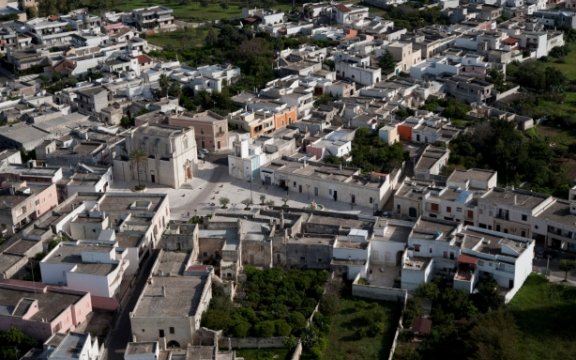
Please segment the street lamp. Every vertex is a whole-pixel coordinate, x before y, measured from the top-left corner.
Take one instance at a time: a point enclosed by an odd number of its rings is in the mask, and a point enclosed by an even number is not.
[[[253,178],[253,174],[254,173],[250,172],[250,179],[248,181],[250,184],[250,199],[252,205],[253,203],[253,192],[252,188]]]

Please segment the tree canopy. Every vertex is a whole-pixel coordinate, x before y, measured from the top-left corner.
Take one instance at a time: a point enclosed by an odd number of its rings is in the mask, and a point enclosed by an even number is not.
[[[552,149],[544,138],[534,134],[530,136],[516,129],[514,123],[503,120],[493,120],[480,123],[469,132],[461,135],[450,143],[451,152],[450,163],[470,168],[476,167],[497,170],[499,182],[505,185],[518,184],[526,182],[530,189],[565,197],[568,191],[569,183],[562,164],[556,160]]]
[[[302,270],[292,270],[288,271],[277,268],[259,270],[249,266],[244,269],[248,280],[241,284],[239,300],[241,307],[236,307],[224,296],[215,296],[202,319],[202,326],[217,330],[223,330],[226,335],[238,337],[252,336],[261,337],[299,335],[306,327],[307,319],[322,296],[324,285],[327,279],[327,273],[322,271]]]

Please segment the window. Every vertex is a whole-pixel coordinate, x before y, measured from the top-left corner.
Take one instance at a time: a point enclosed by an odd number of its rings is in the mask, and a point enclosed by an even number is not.
[[[446,212],[451,213],[451,207],[446,207]]]
[[[527,215],[523,214],[522,215],[522,221],[527,221]]]
[[[483,260],[479,260],[478,263],[479,266],[484,266],[484,261]]]
[[[431,203],[431,211],[438,211],[439,207],[438,204],[434,203]]]
[[[432,254],[433,250],[432,248],[429,248],[429,253]]]
[[[462,212],[462,208],[458,207],[457,209],[456,207],[456,212],[461,213]]]
[[[369,199],[369,203],[372,204],[373,203],[373,199],[371,196]]]
[[[414,247],[415,252],[420,252],[420,244],[415,244]]]
[[[159,337],[162,338],[166,335],[165,334],[163,329],[159,329]]]
[[[169,333],[172,334],[176,333],[175,332],[175,331],[174,327],[170,327],[169,329]]]
[[[293,185],[293,187],[296,187],[296,182],[294,180]]]

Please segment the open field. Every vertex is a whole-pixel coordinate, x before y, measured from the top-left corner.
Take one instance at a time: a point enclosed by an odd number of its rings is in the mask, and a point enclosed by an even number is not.
[[[522,353],[527,355],[526,360],[576,359],[576,342],[574,342],[574,334],[576,330],[576,288],[572,287],[548,283],[544,277],[537,275],[531,275],[509,305],[521,333],[519,337],[521,341],[518,346]]]
[[[333,360],[351,360],[374,359],[384,359],[388,357],[389,352],[400,313],[400,307],[395,303],[382,302],[350,297],[342,297],[339,301],[339,311],[332,317],[330,328],[328,335],[328,345],[323,358]],[[383,322],[385,325],[382,333],[373,337],[367,336],[358,337],[358,331],[366,324],[362,324],[359,316],[361,311],[373,311],[375,310],[384,314]]]

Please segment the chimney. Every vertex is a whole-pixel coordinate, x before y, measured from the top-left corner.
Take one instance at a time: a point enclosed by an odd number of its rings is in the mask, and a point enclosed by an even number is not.
[[[162,286],[161,289],[162,293],[162,297],[166,297],[165,286]]]

